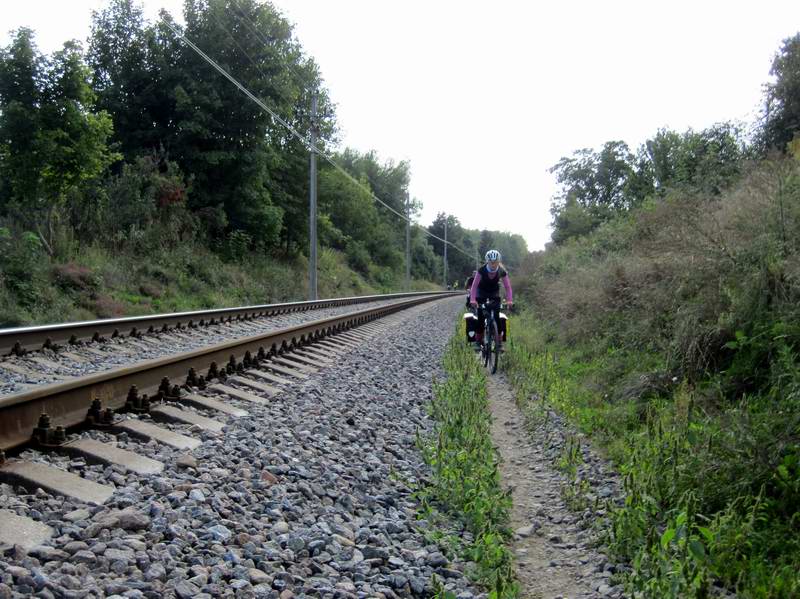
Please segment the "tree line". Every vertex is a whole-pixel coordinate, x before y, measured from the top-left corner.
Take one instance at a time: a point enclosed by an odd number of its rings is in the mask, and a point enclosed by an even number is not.
[[[405,232],[402,219],[374,201],[373,194],[398,213],[405,214],[410,173],[408,162],[382,161],[374,152],[332,151],[338,140],[335,110],[314,59],[305,54],[288,21],[273,6],[254,0],[187,0],[182,27],[165,11],[155,23],[146,22],[141,6],[132,0],[113,0],[94,14],[86,47],[73,40],[48,57],[37,49],[34,31],[24,28],[13,32],[10,44],[0,50],[0,218],[7,234],[31,233],[50,257],[67,255],[72,244],[97,243],[144,253],[196,242],[231,260],[248,253],[291,258],[308,253],[308,149],[281,121],[303,134],[311,129],[311,96],[318,99],[318,142],[361,186],[322,160],[319,175],[319,242],[342,253],[350,267],[385,288],[397,284],[404,269]],[[422,229],[412,227],[412,275],[418,278],[441,281],[441,253]],[[262,110],[179,38],[176,30],[187,37],[273,110],[274,116]],[[419,216],[420,201],[410,201],[411,217]],[[457,261],[452,268],[462,276],[468,268]]]
[[[599,150],[579,149],[550,168],[561,188],[551,205],[553,231],[552,240],[556,245],[587,234],[598,228],[601,224],[644,204],[647,200],[662,199],[669,193],[697,192],[717,197],[739,179],[747,164],[764,158],[771,152],[783,153],[800,129],[800,34],[785,40],[774,58],[770,73],[775,79],[765,86],[764,105],[759,121],[747,131],[741,123],[721,122],[700,131],[689,130],[682,132],[662,128],[633,152],[623,140],[607,141]]]

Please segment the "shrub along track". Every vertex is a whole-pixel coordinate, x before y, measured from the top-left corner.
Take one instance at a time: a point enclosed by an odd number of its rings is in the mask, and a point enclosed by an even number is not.
[[[146,437],[135,430],[87,430],[80,437],[94,442],[113,441],[103,466],[83,457],[25,450],[22,457],[80,473],[81,480],[110,487],[112,492],[103,502],[53,494],[39,488],[30,496],[23,489],[0,484],[1,523],[16,525],[22,516],[36,523],[25,535],[17,529],[17,547],[6,548],[0,562],[0,597],[36,592],[54,596],[99,596],[124,593],[128,596],[269,596],[336,592],[338,596],[419,596],[431,593],[430,578],[435,571],[462,598],[475,596],[460,570],[424,539],[425,523],[413,524],[415,509],[407,487],[389,474],[411,483],[419,478],[422,464],[414,449],[415,430],[428,427],[424,407],[458,299],[423,305],[299,347],[299,353],[279,352],[286,362],[263,372],[270,380],[240,374],[228,375],[217,395],[227,394],[228,411],[218,414],[222,434],[210,419],[166,425],[176,437],[193,438],[197,445],[184,446]],[[129,467],[116,461],[112,450],[135,449],[142,459]],[[133,423],[150,425],[150,416],[131,417]],[[264,387],[246,387],[242,381],[248,378]],[[170,396],[161,408],[173,408],[176,402]],[[193,395],[209,395],[210,387]],[[325,377],[312,375],[321,368]],[[266,385],[278,391],[273,397]]]

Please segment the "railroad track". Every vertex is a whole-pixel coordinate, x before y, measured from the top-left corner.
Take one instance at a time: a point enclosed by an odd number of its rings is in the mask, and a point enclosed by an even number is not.
[[[247,405],[262,405],[278,396],[282,388],[302,383],[320,368],[333,364],[341,353],[355,350],[382,327],[375,322],[404,310],[439,298],[444,294],[408,294],[381,305],[236,339],[69,380],[37,386],[29,390],[0,397],[0,479],[32,489],[40,488],[90,504],[104,504],[114,492],[114,487],[42,463],[5,457],[29,445],[144,475],[161,473],[165,464],[98,440],[84,438],[70,440],[70,430],[89,427],[167,445],[181,451],[189,451],[201,445],[203,434],[220,432],[225,424],[213,415],[229,418],[247,418]],[[0,509],[0,544],[19,543],[32,547],[41,543],[53,532],[45,525]],[[170,430],[175,427],[185,429],[187,424],[196,436]]]
[[[0,329],[0,356],[21,355],[41,349],[51,349],[68,348],[81,342],[93,341],[97,342],[124,337],[140,337],[144,334],[211,326],[226,323],[255,320],[261,318],[337,307],[431,295],[423,292],[403,293],[260,305],[165,314],[47,325]],[[439,295],[447,295],[446,291]]]
[[[235,318],[228,310],[226,319],[219,317],[219,310],[152,317],[156,320],[123,319],[0,331],[0,341],[17,350],[0,359],[0,397],[22,392],[43,384],[59,382],[133,363],[193,350],[234,338],[251,336],[278,330],[319,318],[344,314],[368,307],[378,307],[413,297],[422,297],[418,294],[397,294],[393,295],[276,305],[263,312],[273,315],[264,317],[258,307],[240,308]],[[82,336],[81,340],[66,344],[46,343],[39,351],[19,347],[35,345],[44,337],[51,340],[54,327],[61,337],[76,338],[76,332]],[[99,333],[113,329],[116,333],[106,337]],[[146,332],[133,324],[143,325],[150,322]],[[119,329],[128,330],[126,334],[119,333]],[[173,322],[169,328],[164,320]]]

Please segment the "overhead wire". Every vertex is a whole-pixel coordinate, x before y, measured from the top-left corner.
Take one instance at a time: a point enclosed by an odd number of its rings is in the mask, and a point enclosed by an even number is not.
[[[306,136],[300,133],[274,110],[256,96],[195,44],[169,21],[165,20],[165,24],[171,29],[173,33],[185,43],[217,71],[227,79],[243,93],[282,125],[310,151],[314,152],[323,158],[332,166],[354,184],[366,192],[375,201],[408,223],[417,227],[425,234],[459,251],[471,260],[475,259],[475,254],[471,254],[462,248],[434,234],[421,225],[412,221],[409,217],[401,213],[382,200],[371,190],[355,178]],[[252,58],[245,52],[246,57],[252,62]]]

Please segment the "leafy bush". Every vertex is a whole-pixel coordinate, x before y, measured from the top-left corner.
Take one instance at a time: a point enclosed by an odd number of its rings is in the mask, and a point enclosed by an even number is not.
[[[28,308],[34,308],[40,299],[37,292],[46,276],[44,266],[46,262],[46,254],[39,238],[35,233],[28,231],[15,234],[8,228],[0,227],[0,280],[7,291],[19,305]]]

